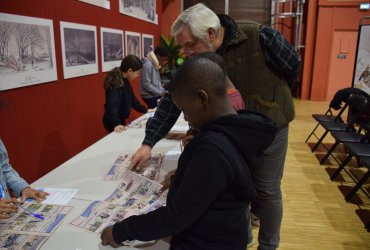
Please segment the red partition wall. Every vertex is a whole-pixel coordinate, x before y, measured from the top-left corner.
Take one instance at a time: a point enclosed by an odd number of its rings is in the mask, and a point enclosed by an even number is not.
[[[169,36],[171,35],[171,28],[173,23],[181,12],[181,4],[180,0],[163,0],[162,5],[162,13],[161,32],[163,34]]]
[[[330,100],[336,91],[345,87],[351,87],[355,55],[356,51],[357,37],[358,28],[361,17],[370,15],[370,10],[363,11],[359,10],[359,5],[362,1],[355,0],[351,1],[321,0],[309,1],[308,25],[306,41],[304,69],[303,68],[302,99],[308,99],[320,101]]]
[[[35,17],[50,19],[54,20],[54,35],[58,81],[3,91],[0,92],[0,100],[2,104],[0,111],[0,136],[7,148],[12,166],[28,181],[31,182],[37,179],[98,140],[107,134],[102,125],[103,106],[105,101],[104,91],[102,84],[106,73],[101,72],[100,27],[104,27],[125,30],[154,35],[156,46],[159,42],[162,2],[157,0],[157,12],[159,21],[158,25],[123,15],[119,13],[119,0],[110,0],[110,10],[91,5],[75,0],[19,0],[15,1],[0,1],[0,12]],[[71,22],[97,26],[99,73],[70,79],[63,80],[63,75],[59,21]],[[135,93],[139,98],[139,79],[132,82]],[[133,111],[130,119],[136,118],[139,114]]]

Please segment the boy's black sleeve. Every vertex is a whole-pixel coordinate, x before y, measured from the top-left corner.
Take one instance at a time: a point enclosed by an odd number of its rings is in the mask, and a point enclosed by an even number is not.
[[[166,94],[161,100],[160,104],[158,106],[154,115],[147,123],[145,133],[145,137],[143,143],[152,147],[168,133],[173,126],[177,120],[181,112],[176,106],[173,102],[170,95]]]
[[[118,223],[113,226],[113,237],[116,242],[120,243],[126,240],[140,240],[145,241],[154,240],[179,233],[191,225],[199,219],[214,201],[219,194],[229,185],[233,177],[232,167],[226,155],[218,148],[214,145],[210,145],[206,144],[197,148],[190,161],[185,174],[181,181],[180,185],[177,189],[176,194],[167,204],[167,205],[156,210],[143,215],[136,216],[132,216]]]

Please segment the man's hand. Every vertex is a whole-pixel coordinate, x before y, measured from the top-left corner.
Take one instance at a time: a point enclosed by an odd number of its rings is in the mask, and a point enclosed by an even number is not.
[[[42,191],[38,190],[28,187],[27,187],[23,189],[21,193],[21,202],[23,203],[27,198],[31,198],[33,199],[39,203],[45,200],[47,195],[49,195],[49,193]]]
[[[109,245],[115,248],[122,246],[121,244],[118,244],[114,241],[112,232],[113,226],[108,226],[110,227],[106,227],[102,232],[101,237],[102,245],[104,246]]]
[[[166,191],[169,187],[171,183],[172,177],[175,174],[176,170],[173,170],[169,172],[164,176],[164,180],[161,183],[162,187],[160,191],[162,192]]]
[[[133,169],[140,170],[144,167],[145,167],[149,160],[151,156],[151,147],[143,144],[135,153],[132,157],[130,166],[128,168],[129,170]]]
[[[18,210],[17,211],[17,206],[14,204],[18,204],[20,203],[17,199],[13,198],[10,198],[6,199],[6,198],[0,200],[0,219],[6,219],[10,218],[12,213],[16,213]]]

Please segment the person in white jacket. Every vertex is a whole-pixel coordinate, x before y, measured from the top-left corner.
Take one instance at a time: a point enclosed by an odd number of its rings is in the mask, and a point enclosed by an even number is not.
[[[143,68],[141,72],[141,79],[140,92],[142,97],[144,101],[148,106],[149,109],[156,108],[158,100],[164,95],[165,91],[162,85],[161,80],[160,72],[161,66],[168,62],[169,53],[167,49],[160,47],[155,49],[154,53],[152,52],[148,53],[142,60],[143,64]]]

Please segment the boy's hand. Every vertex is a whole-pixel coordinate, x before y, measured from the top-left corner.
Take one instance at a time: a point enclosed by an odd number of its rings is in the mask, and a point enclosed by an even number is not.
[[[131,163],[128,168],[130,170],[135,168],[136,170],[140,170],[146,166],[151,156],[151,147],[147,145],[143,144],[135,153],[132,157],[131,162]]]
[[[194,129],[189,129],[186,133],[185,137],[182,140],[184,147],[187,145],[194,136],[195,133],[196,135],[196,131],[192,130]]]
[[[10,218],[12,213],[16,213],[18,210],[17,211],[17,206],[14,204],[19,204],[20,202],[15,198],[10,198],[6,199],[6,198],[0,200],[0,219],[6,219]]]
[[[186,136],[186,134],[181,132],[170,132],[166,134],[165,138],[169,140],[184,140],[184,139]]]
[[[102,232],[101,237],[102,245],[104,246],[109,245],[115,248],[122,246],[121,244],[118,244],[114,241],[112,232],[113,226],[108,226],[110,227],[106,227]]]
[[[42,191],[38,190],[28,187],[27,187],[22,190],[21,200],[22,204],[27,198],[31,198],[38,202],[39,203],[45,200],[47,195],[49,195],[49,193]]]
[[[175,174],[176,170],[171,170],[173,171],[168,172],[165,176],[163,181],[161,182],[162,188],[159,190],[162,192],[166,191],[169,187],[171,183],[172,177]]]

